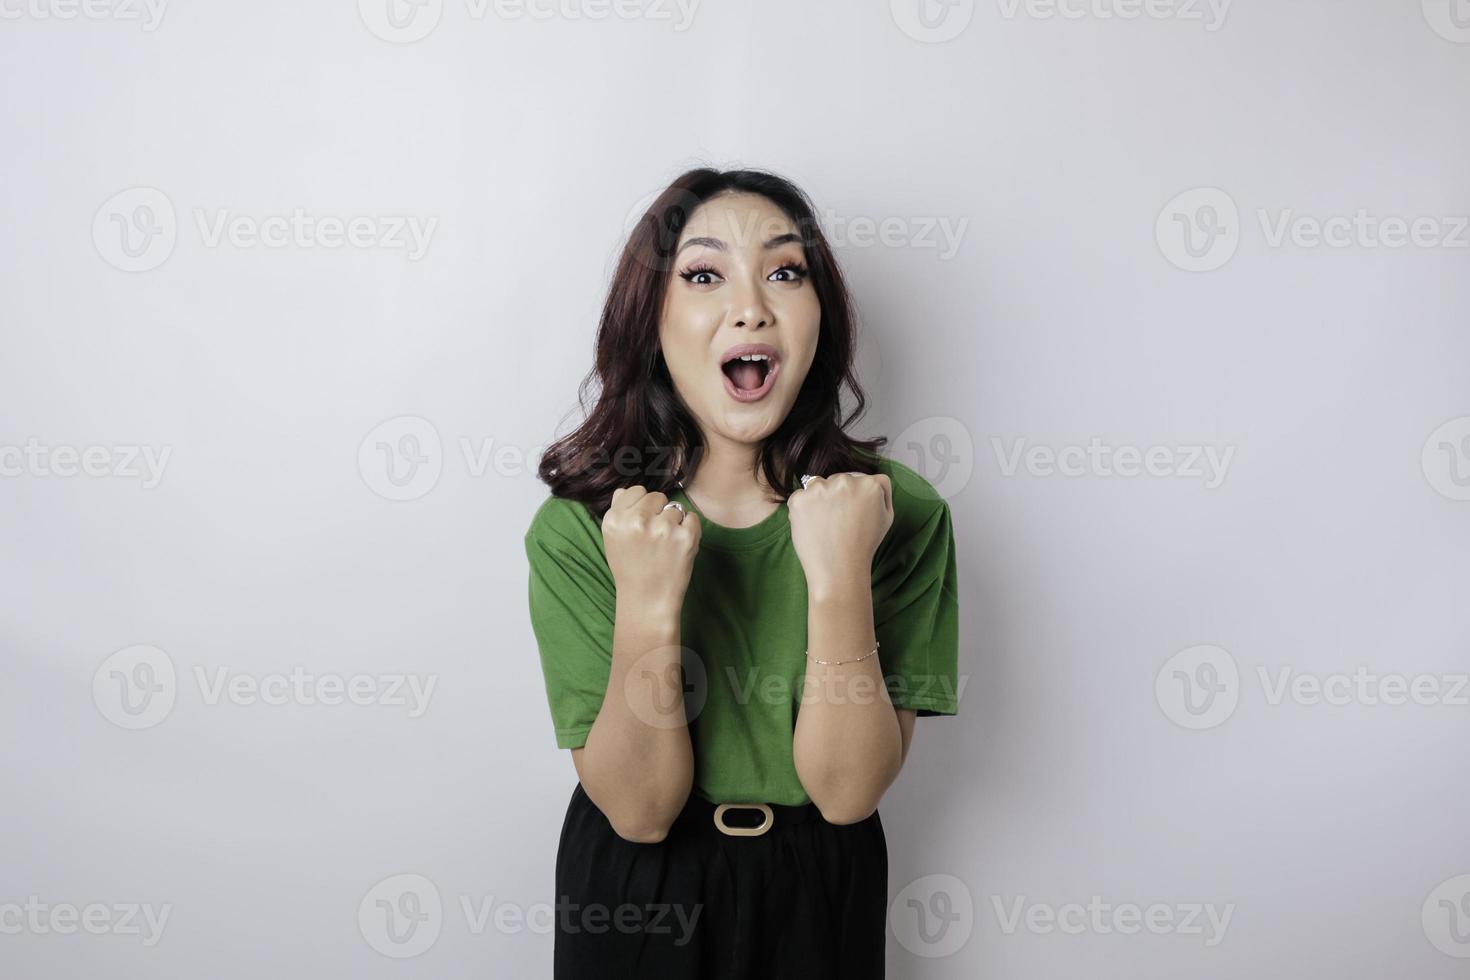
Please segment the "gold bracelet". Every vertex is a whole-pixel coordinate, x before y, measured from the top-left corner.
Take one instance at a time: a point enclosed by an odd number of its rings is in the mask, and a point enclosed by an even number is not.
[[[811,657],[809,650],[805,654],[815,663],[826,665],[837,665],[858,662],[862,661],[874,655],[878,652],[878,644],[875,640],[875,646],[873,650],[861,657],[849,660],[827,661]]]

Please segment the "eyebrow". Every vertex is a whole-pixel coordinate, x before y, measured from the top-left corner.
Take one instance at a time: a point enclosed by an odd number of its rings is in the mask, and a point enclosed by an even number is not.
[[[728,246],[723,240],[711,237],[702,236],[689,239],[678,249],[679,253],[692,246],[702,246],[721,251],[728,251]],[[773,237],[765,241],[763,247],[767,250],[792,242],[800,243],[802,240],[800,235],[793,233],[784,233]]]

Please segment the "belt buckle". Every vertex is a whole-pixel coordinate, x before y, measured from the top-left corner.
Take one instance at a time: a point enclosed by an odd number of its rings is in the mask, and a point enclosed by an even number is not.
[[[732,836],[759,836],[767,833],[773,824],[773,811],[769,805],[762,803],[723,803],[718,805],[713,815],[713,819],[716,826],[722,833]],[[764,815],[764,820],[760,825],[753,827],[729,827],[722,820],[723,813],[731,809],[753,809],[761,811]]]

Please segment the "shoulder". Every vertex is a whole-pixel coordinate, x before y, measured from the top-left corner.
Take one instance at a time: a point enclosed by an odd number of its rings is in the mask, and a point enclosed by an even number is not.
[[[586,504],[574,499],[552,495],[546,498],[534,513],[525,533],[524,540],[528,546],[534,544],[553,549],[603,553],[601,525]]]
[[[895,459],[875,454],[873,458],[879,472],[888,476],[892,491],[893,522],[879,548],[877,556],[881,562],[890,554],[908,554],[917,548],[921,549],[932,539],[944,537],[951,533],[949,505],[931,482],[911,467]]]
[[[901,519],[917,521],[922,524],[934,519],[940,511],[947,510],[948,504],[929,480],[907,465],[890,457],[874,454],[873,459],[880,472],[888,476],[892,489],[893,506],[896,524]]]

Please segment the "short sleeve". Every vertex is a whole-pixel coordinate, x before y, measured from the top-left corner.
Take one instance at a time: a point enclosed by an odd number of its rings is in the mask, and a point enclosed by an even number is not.
[[[529,565],[529,607],[558,748],[581,748],[603,702],[611,668],[613,633],[616,608],[614,581],[600,550],[586,543],[586,527],[581,536],[566,538],[547,526],[542,512],[523,538]]]
[[[895,487],[895,521],[875,558],[873,591],[875,632],[879,643],[879,655],[891,700],[896,707],[916,709],[917,716],[956,715],[960,691],[958,683],[959,608],[956,558],[951,513],[947,501],[930,497],[927,501],[907,495]],[[905,512],[901,521],[899,511],[901,493]]]

